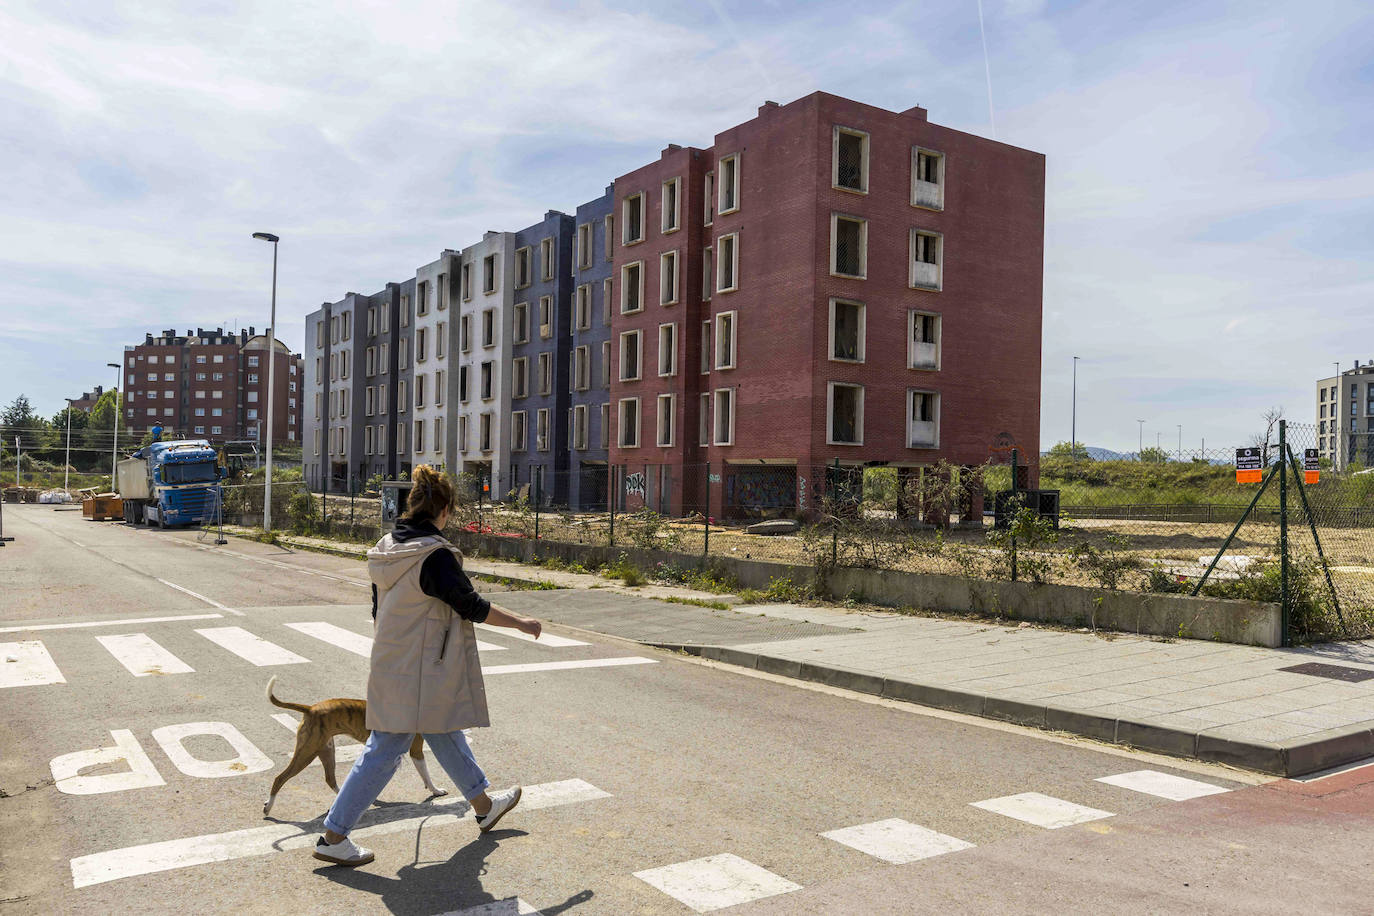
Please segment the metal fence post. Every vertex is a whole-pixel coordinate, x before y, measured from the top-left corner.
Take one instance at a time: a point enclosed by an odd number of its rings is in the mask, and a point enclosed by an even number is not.
[[[1289,577],[1290,573],[1288,534],[1288,510],[1287,485],[1288,471],[1286,457],[1287,453],[1286,420],[1279,419],[1279,429],[1280,479],[1280,540],[1282,645],[1287,646],[1291,644],[1290,636],[1291,614],[1290,602],[1291,598]]]
[[[1011,523],[1010,550],[1010,567],[1011,581],[1017,581],[1018,571],[1017,541],[1014,533],[1015,529],[1015,515],[1019,515],[1018,499],[1019,487],[1019,450],[1013,447],[1012,451],[1011,480],[1011,487],[1012,497],[1010,506],[1014,513]]]
[[[710,516],[709,518],[710,506],[709,491],[710,483],[710,461],[705,462],[705,470],[703,500],[704,540],[703,557],[709,556]]]
[[[539,537],[540,503],[542,500],[542,486],[543,470],[542,466],[534,479],[534,540],[537,541]]]
[[[838,530],[839,524],[838,511],[832,513],[832,568],[837,566],[838,544]],[[839,476],[840,462],[837,456],[834,461],[833,483],[837,490],[839,487]],[[831,495],[832,503],[836,510],[840,508],[838,501]]]
[[[608,464],[608,477],[607,500],[609,516],[609,546],[614,548],[615,508],[617,466],[613,464]]]

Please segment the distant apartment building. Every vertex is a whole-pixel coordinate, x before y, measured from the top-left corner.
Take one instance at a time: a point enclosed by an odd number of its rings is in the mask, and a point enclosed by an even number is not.
[[[69,402],[72,408],[88,413],[92,410],[103,394],[104,390],[102,386],[98,385],[91,391],[85,392],[78,398],[70,399]]]
[[[745,510],[808,511],[821,467],[890,465],[906,476],[943,460],[960,467],[982,465],[998,444],[1015,443],[1028,463],[1019,475],[1033,486],[1038,455],[1044,194],[1044,156],[929,123],[924,108],[895,113],[820,92],[784,106],[766,102],[756,118],[716,135],[710,149],[668,147],[657,161],[616,179],[614,279],[611,461],[643,475],[636,483],[644,505],[675,515],[691,504],[725,516]],[[692,468],[707,460],[720,468],[721,483],[711,485]]]
[[[610,426],[610,388],[613,285],[614,221],[611,214],[614,186],[608,186],[602,196],[576,208],[573,251],[573,293],[570,334],[570,373],[567,383],[570,390],[568,503],[572,508],[587,509],[605,508],[608,496],[608,457]]]
[[[550,210],[539,223],[515,233],[511,350],[509,439],[511,472],[506,491],[529,487],[528,499],[539,498],[543,504],[567,505],[569,457],[568,438],[570,391],[568,380],[572,270],[573,217]]]
[[[1321,457],[1330,460],[1334,467],[1342,470],[1353,464],[1374,468],[1374,360],[1361,365],[1361,360],[1355,360],[1352,368],[1330,377],[1317,381],[1315,404],[1318,449]]]
[[[200,328],[179,336],[174,329],[146,335],[144,343],[125,347],[123,360],[124,392],[121,400],[128,429],[138,437],[156,425],[175,435],[208,439],[215,443],[239,440],[266,442],[270,366],[267,335],[258,335],[253,327],[235,334]],[[273,442],[279,444],[296,443],[302,438],[303,361],[279,340],[275,342],[275,396],[273,404]]]
[[[457,290],[461,272],[462,254],[455,250],[444,250],[436,260],[419,268],[415,275],[414,309],[410,352],[413,374],[409,389],[410,448],[416,462],[430,465],[441,470],[452,470],[452,462],[446,450],[449,417],[452,400],[449,396],[451,365],[455,362],[452,345],[453,326],[459,319]]]

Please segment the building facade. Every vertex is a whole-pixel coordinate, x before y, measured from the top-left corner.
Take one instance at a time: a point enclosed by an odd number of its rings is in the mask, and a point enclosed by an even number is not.
[[[406,282],[372,297],[348,297],[312,315],[315,374],[305,380],[321,414],[307,443],[308,462],[320,441],[328,474],[390,475],[422,462],[484,480],[484,495],[499,499],[538,479],[546,502],[601,510],[609,494],[623,509],[647,506],[667,514],[806,514],[854,468],[895,467],[899,481],[1021,455],[1020,483],[1033,487],[1038,477],[1045,162],[1043,155],[930,123],[923,108],[894,112],[818,92],[787,105],[765,103],[754,118],[715,135],[709,147],[667,146],[657,160],[617,178],[606,193],[569,216],[555,212],[520,233],[488,232],[475,246],[445,251]],[[393,310],[351,340],[347,333],[383,307]],[[979,492],[956,510],[966,517],[982,513]]]
[[[458,321],[450,330],[449,348],[456,354],[456,364],[449,380],[449,403],[455,405],[452,413],[455,418],[446,441],[447,463],[455,472],[474,475],[486,498],[504,498],[511,485],[509,428],[514,291],[514,233],[488,231],[481,241],[463,250],[458,278],[460,303]]]
[[[69,403],[72,408],[88,413],[92,410],[104,392],[103,386],[98,385],[94,387],[93,391],[83,392],[79,398],[69,399]]]
[[[1322,458],[1329,460],[1335,469],[1344,470],[1351,466],[1374,467],[1374,360],[1361,365],[1361,360],[1355,360],[1352,368],[1316,382],[1315,412],[1317,429],[1317,447]]]
[[[571,356],[568,383],[570,388],[568,504],[575,509],[603,510],[607,505],[610,414],[611,333],[613,292],[614,221],[611,214],[614,196],[614,185],[607,187],[603,195],[578,207],[574,216],[573,283],[570,342]]]
[[[515,234],[512,319],[511,324],[511,397],[508,423],[511,460],[510,488],[527,494],[532,501],[537,496],[543,505],[567,505],[569,456],[568,439],[570,328],[569,313],[571,308],[573,217],[550,210],[543,220]]]
[[[1044,156],[929,123],[924,108],[895,113],[821,92],[784,106],[766,102],[756,118],[716,135],[711,149],[667,148],[657,162],[615,180],[620,247],[615,254],[616,286],[611,459],[643,474],[636,482],[646,505],[674,514],[695,503],[714,515],[808,510],[828,467],[892,466],[904,477],[945,462],[955,466],[979,466],[1009,441],[1029,463],[1019,473],[1032,486],[1037,475],[1044,192]],[[721,480],[703,497],[698,460],[718,466]]]
[[[174,329],[146,335],[143,344],[125,347],[123,360],[124,392],[121,400],[128,429],[137,437],[156,425],[176,436],[205,438],[214,443],[249,440],[262,443],[266,441],[269,362],[266,337],[252,328],[235,333],[199,328],[179,336]],[[273,442],[292,445],[302,439],[301,390],[304,372],[301,358],[277,340],[275,353],[276,393],[273,408]]]

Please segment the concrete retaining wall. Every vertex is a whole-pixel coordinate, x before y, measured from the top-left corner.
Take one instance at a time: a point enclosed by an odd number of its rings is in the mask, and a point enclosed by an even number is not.
[[[820,584],[812,567],[713,556],[708,561],[675,553],[626,547],[611,548],[516,538],[500,538],[463,532],[452,536],[455,544],[483,555],[526,562],[552,556],[589,566],[612,562],[621,555],[645,570],[660,562],[681,566],[706,566],[733,577],[742,587],[765,589],[777,578],[815,587],[819,593],[834,598],[853,597],[876,604],[944,612],[985,614],[1013,619],[1111,630],[1137,634],[1199,639],[1269,647],[1281,646],[1281,618],[1278,604],[1165,594],[1141,593],[1063,585],[1027,583],[845,567],[832,570]]]

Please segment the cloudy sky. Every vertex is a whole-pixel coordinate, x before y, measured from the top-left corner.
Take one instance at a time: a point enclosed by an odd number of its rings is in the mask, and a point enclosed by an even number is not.
[[[1271,404],[1310,421],[1313,379],[1355,359],[1374,361],[1374,13],[1368,0],[1088,2],[983,0],[994,109],[991,119],[976,0],[568,3],[372,2],[63,2],[8,0],[0,11],[0,347],[0,402],[24,391],[47,416],[85,388],[113,380],[105,365],[150,329],[267,324],[270,247],[249,237],[257,229],[282,235],[278,326],[289,345],[301,348],[304,314],[347,291],[371,292],[488,229],[516,229],[596,196],[612,178],[653,159],[666,143],[707,144],[715,132],[749,118],[764,99],[786,102],[821,89],[899,111],[921,103],[936,123],[1024,146],[1048,156],[1042,442],[1069,438],[1071,357],[1079,355],[1078,437],[1092,445],[1134,450],[1139,418],[1171,448],[1182,424],[1185,446],[1241,444]]]

